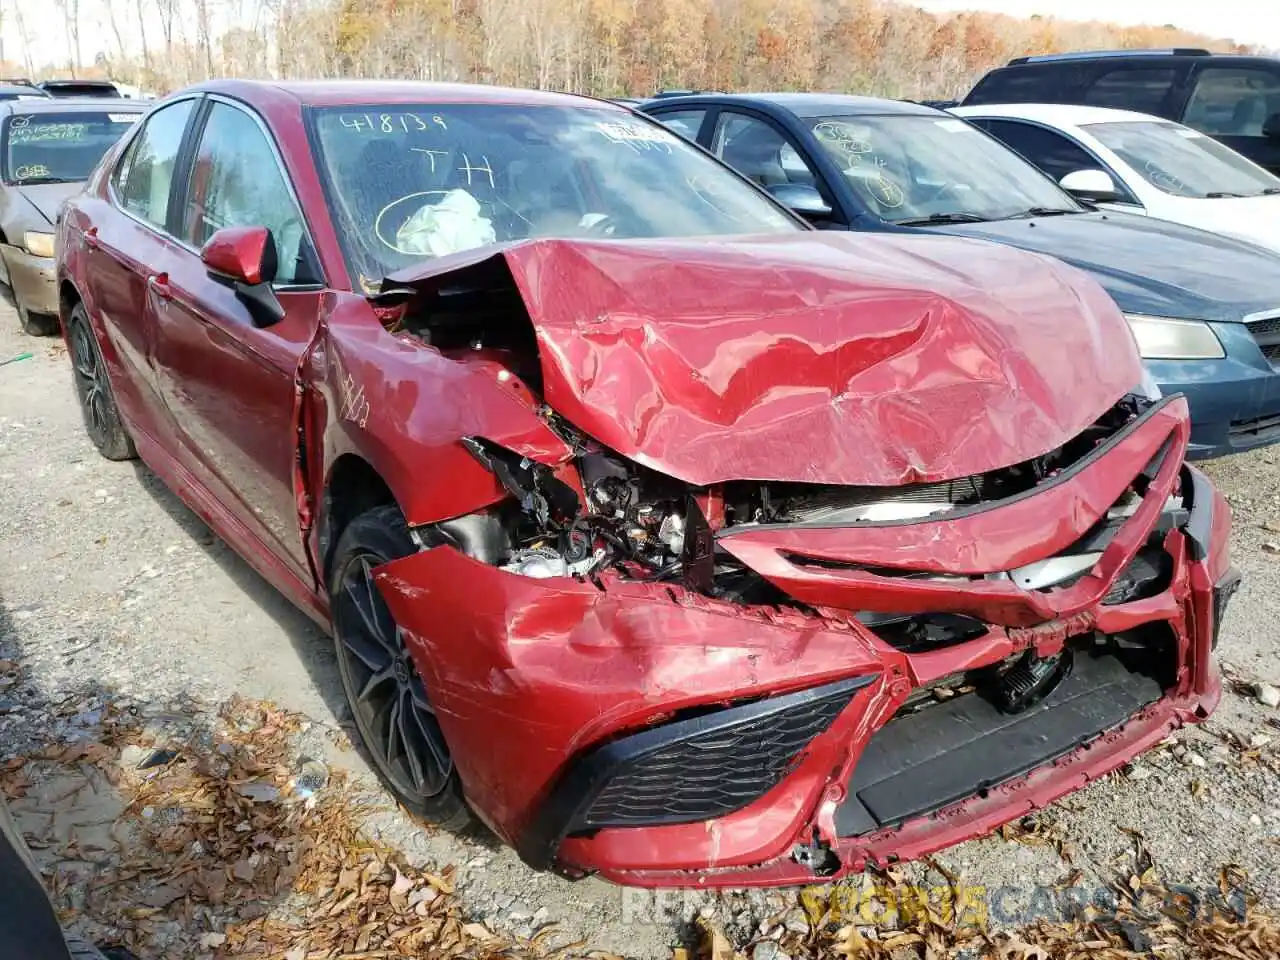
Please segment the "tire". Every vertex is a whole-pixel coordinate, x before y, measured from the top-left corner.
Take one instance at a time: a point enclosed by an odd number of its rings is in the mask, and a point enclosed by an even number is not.
[[[22,330],[30,336],[51,336],[57,333],[58,329],[57,317],[40,314],[33,314],[14,296],[15,307]]]
[[[117,461],[133,459],[137,456],[134,444],[120,418],[103,359],[83,304],[76,304],[68,320],[67,337],[75,387],[88,435],[101,455],[107,459]]]
[[[376,565],[416,553],[401,511],[394,504],[370,509],[352,520],[338,539],[329,573],[329,592],[335,650],[344,691],[354,720],[360,746],[382,783],[410,813],[445,830],[461,831],[475,819],[465,802],[458,775],[425,689],[392,616],[369,572]]]

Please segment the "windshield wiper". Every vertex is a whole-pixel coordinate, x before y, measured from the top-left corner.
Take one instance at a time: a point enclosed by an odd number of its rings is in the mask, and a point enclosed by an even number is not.
[[[1076,214],[1083,211],[1071,208],[1058,208],[1042,206],[1037,206],[1023,210],[1004,219],[1014,219]]]
[[[1269,187],[1261,191],[1259,195],[1273,195],[1280,194],[1280,187]]]
[[[71,179],[59,177],[47,176],[33,177],[22,178],[12,181],[14,185],[21,186],[45,184],[77,182]]]
[[[1243,198],[1245,195],[1239,193],[1226,191],[1213,191],[1205,194],[1204,197],[1209,199],[1232,198]]]
[[[894,225],[907,226],[960,223],[969,223],[988,222],[989,218],[973,214],[960,212],[935,213],[923,218],[913,218],[891,221]]]

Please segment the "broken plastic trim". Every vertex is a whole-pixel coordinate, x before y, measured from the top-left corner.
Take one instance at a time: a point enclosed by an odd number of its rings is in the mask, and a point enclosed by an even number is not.
[[[1088,453],[1031,488],[1004,498],[956,507],[945,514],[945,520],[951,521],[1001,508],[1040,495],[1045,491],[1069,482],[1106,455],[1182,395],[1174,394],[1152,404],[1099,443]],[[738,524],[718,530],[716,539],[724,539],[742,534],[757,532],[766,526],[769,530],[884,527],[936,523],[940,520],[936,515],[885,520],[860,521],[852,524],[846,521],[817,521],[783,522],[766,524],[752,523]],[[1157,472],[1172,446],[1172,441],[1166,441],[1146,469]]]
[[[549,467],[484,439],[467,436],[460,440],[465,449],[483,466],[492,472],[505,489],[517,500],[523,510],[538,521],[542,527],[552,529],[563,528],[571,524],[578,514],[580,505],[577,495],[570,486],[557,478]]]

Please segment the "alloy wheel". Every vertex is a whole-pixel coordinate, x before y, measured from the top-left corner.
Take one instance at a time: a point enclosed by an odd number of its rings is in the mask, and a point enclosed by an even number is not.
[[[367,552],[350,556],[343,572],[334,613],[339,652],[349,684],[351,707],[360,733],[379,768],[400,792],[411,796],[432,797],[445,790],[454,766],[421,678],[406,647],[403,635],[375,584],[371,571],[385,559]]]
[[[106,391],[105,376],[98,352],[91,338],[91,334],[84,323],[78,322],[72,325],[70,341],[75,382],[80,403],[85,414],[86,427],[92,440],[100,447],[108,441],[110,433],[110,418],[109,400]]]

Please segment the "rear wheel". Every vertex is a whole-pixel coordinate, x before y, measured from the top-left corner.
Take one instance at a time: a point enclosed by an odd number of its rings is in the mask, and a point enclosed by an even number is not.
[[[473,817],[463,798],[459,778],[422,680],[404,642],[404,638],[373,579],[372,570],[383,563],[415,553],[416,549],[399,508],[393,505],[375,507],[352,520],[338,540],[329,576],[329,589],[335,646],[342,682],[360,740],[381,781],[408,811],[445,829],[458,830],[468,825]]]
[[[136,457],[136,450],[119,415],[102,357],[83,304],[77,304],[70,314],[67,332],[75,386],[87,432],[99,452],[106,458],[112,460],[127,460]]]

